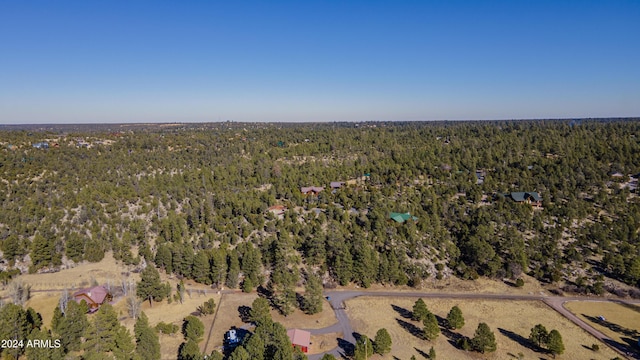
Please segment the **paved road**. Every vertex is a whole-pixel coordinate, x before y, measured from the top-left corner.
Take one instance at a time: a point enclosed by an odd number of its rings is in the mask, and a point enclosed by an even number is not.
[[[626,353],[628,349],[614,341],[585,322],[570,312],[563,306],[566,301],[605,301],[620,302],[620,300],[611,300],[604,298],[582,296],[578,297],[571,297],[549,296],[543,294],[535,295],[493,294],[471,293],[430,293],[422,292],[376,291],[330,291],[323,294],[330,298],[330,303],[335,313],[338,322],[331,326],[320,329],[307,329],[313,334],[342,333],[344,341],[354,345],[355,341],[351,324],[345,310],[345,301],[360,296],[387,297],[414,297],[431,298],[464,299],[499,300],[526,301],[542,301],[556,311],[589,333],[602,341],[620,354],[630,359],[640,359],[640,356]],[[341,347],[337,347],[327,352],[339,358],[343,356],[345,351],[345,346],[350,346],[343,342]],[[319,360],[325,353],[308,356],[309,360]],[[640,300],[623,301],[630,304],[640,304]]]

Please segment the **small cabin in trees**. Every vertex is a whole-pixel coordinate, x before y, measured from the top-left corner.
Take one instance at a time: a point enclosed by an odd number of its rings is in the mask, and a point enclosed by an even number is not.
[[[301,187],[301,192],[305,195],[316,195],[325,189],[322,187],[310,186],[308,187]]]
[[[47,142],[37,142],[39,143],[34,143],[32,146],[37,149],[48,149],[49,147],[49,143]]]
[[[419,219],[416,217],[411,215],[409,212],[405,213],[401,213],[391,212],[389,216],[389,219],[394,221],[398,223],[403,223],[409,220],[417,221]]]
[[[275,205],[270,207],[266,210],[272,213],[276,216],[279,216],[277,217],[283,216],[287,209],[287,207],[283,205]]]
[[[542,205],[542,199],[540,195],[536,192],[513,192],[504,195],[506,197],[510,197],[513,201],[521,203],[522,202],[533,205],[538,206],[538,207]]]
[[[307,353],[311,343],[310,340],[311,333],[307,331],[299,329],[291,329],[286,332],[291,342],[293,347],[298,347],[303,353]]]
[[[112,296],[106,288],[105,286],[96,286],[91,288],[82,289],[73,294],[73,298],[77,303],[81,303],[82,300],[86,301],[89,307],[89,312],[94,312],[98,310],[101,305],[112,300]]]

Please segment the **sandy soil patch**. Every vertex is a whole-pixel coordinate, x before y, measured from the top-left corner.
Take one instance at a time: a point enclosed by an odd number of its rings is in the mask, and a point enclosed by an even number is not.
[[[309,349],[309,354],[316,354],[325,352],[331,350],[337,346],[337,339],[343,337],[343,335],[340,331],[340,333],[332,333],[320,335],[311,335],[311,345]]]
[[[610,338],[624,345],[630,345],[635,346],[640,336],[640,305],[605,302],[579,301],[573,301],[565,303],[566,308],[590,325]],[[605,320],[600,320],[598,316],[603,316]]]
[[[527,339],[531,328],[538,323],[542,323],[548,330],[557,329],[563,337],[566,350],[564,354],[556,358],[563,359],[610,359],[618,355],[600,342],[600,352],[595,353],[585,347],[597,342],[597,340],[541,302],[533,301],[510,301],[425,299],[429,309],[440,318],[445,318],[452,306],[457,305],[461,308],[465,319],[465,326],[460,330],[453,331],[465,336],[472,337],[479,322],[486,322],[495,333],[497,344],[496,353],[482,355],[477,353],[462,351],[453,346],[449,337],[442,333],[433,341],[426,341],[412,334],[412,332],[421,332],[422,324],[405,317],[409,315],[416,298],[403,298],[361,297],[347,301],[347,310],[355,331],[373,338],[377,330],[384,327],[389,331],[393,341],[392,352],[383,358],[391,360],[394,356],[403,359],[407,359],[414,355],[418,358],[423,358],[421,353],[427,354],[432,345],[439,359],[516,359],[519,352],[523,354],[525,359],[551,359],[552,357],[543,353],[538,353],[529,348]]]

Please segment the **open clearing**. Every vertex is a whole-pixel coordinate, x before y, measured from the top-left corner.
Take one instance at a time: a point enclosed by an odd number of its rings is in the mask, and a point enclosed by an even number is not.
[[[613,340],[618,342],[626,346],[631,345],[635,347],[640,336],[640,306],[631,304],[589,301],[574,301],[565,303],[566,308],[587,323]],[[605,320],[600,320],[598,316],[603,316]]]
[[[453,332],[472,337],[479,322],[486,322],[495,334],[497,345],[497,352],[485,355],[459,350],[450,343],[450,338],[442,333],[433,341],[426,341],[413,334],[422,331],[423,324],[410,320],[410,312],[417,298],[361,297],[347,301],[347,312],[351,320],[354,331],[373,338],[377,330],[384,327],[389,331],[393,342],[392,352],[383,359],[401,358],[407,359],[414,355],[418,358],[423,358],[421,352],[426,354],[433,345],[439,359],[516,359],[519,352],[524,355],[524,359],[552,359],[550,355],[536,352],[529,348],[528,336],[532,327],[541,322],[548,330],[557,329],[564,339],[565,353],[557,358],[562,359],[610,359],[618,355],[615,352],[540,301],[508,301],[444,299],[425,299],[428,309],[440,318],[445,318],[452,306],[457,305],[462,309],[466,326]],[[594,352],[586,347],[599,342],[600,352]]]

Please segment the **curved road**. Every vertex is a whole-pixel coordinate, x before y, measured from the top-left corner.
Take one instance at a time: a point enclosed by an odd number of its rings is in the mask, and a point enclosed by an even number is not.
[[[628,349],[620,344],[614,341],[573,314],[564,307],[564,303],[570,301],[581,301],[622,302],[630,304],[640,304],[640,300],[627,301],[593,297],[566,297],[556,296],[534,295],[494,294],[470,293],[437,293],[415,292],[379,291],[330,291],[324,293],[325,297],[329,297],[331,306],[334,310],[338,322],[331,326],[319,329],[305,329],[315,335],[331,333],[342,333],[344,341],[350,343],[352,347],[355,343],[354,332],[345,310],[345,301],[360,296],[385,297],[409,297],[461,299],[501,300],[522,301],[542,301],[550,307],[607,345],[620,354],[630,359],[640,359],[640,355],[627,353]],[[343,345],[326,352],[340,358],[344,355]],[[319,360],[325,353],[308,355],[309,360]]]

